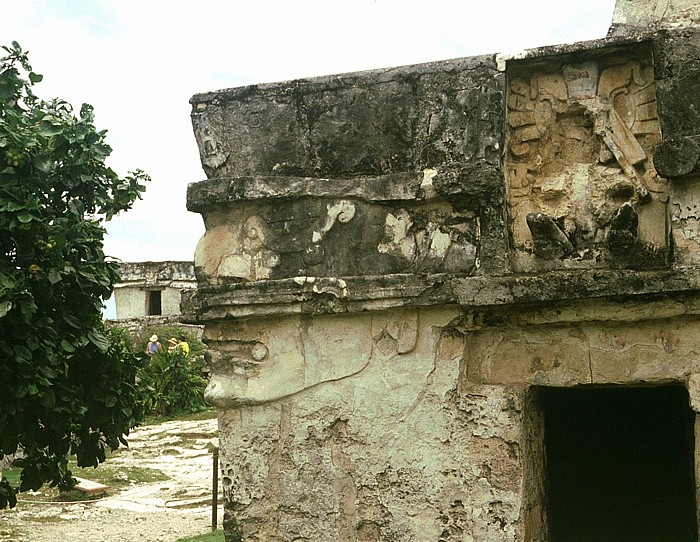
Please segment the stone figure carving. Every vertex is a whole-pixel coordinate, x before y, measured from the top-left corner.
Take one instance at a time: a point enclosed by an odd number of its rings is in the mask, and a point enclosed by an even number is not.
[[[325,257],[325,250],[320,244],[336,223],[347,224],[354,218],[356,211],[354,203],[348,200],[341,200],[334,203],[330,203],[326,206],[327,212],[312,229],[311,236],[311,244],[305,250],[303,256],[304,263],[311,265],[316,265],[321,263]]]
[[[579,63],[555,65],[550,71],[510,79],[507,103],[508,136],[506,162],[509,208],[511,216],[516,268],[531,270],[548,262],[549,266],[602,265],[649,267],[665,265],[664,253],[667,249],[666,214],[666,181],[658,176],[650,159],[654,147],[660,139],[653,71],[649,60],[610,58]],[[619,261],[620,251],[610,250],[614,245],[607,242],[613,218],[625,203],[638,214],[646,227],[640,228],[638,242],[649,249],[639,252],[635,261]]]
[[[228,158],[228,153],[224,150],[219,142],[214,129],[209,123],[202,123],[198,130],[198,136],[201,141],[200,150],[200,154],[202,163],[205,168],[209,168],[214,171],[224,164]],[[199,104],[205,108],[205,104]]]
[[[529,213],[526,218],[528,226],[532,234],[534,242],[534,249],[536,254],[545,258],[560,258],[569,254],[573,251],[573,246],[567,236],[551,218],[543,213]]]
[[[202,271],[207,278],[220,278],[237,281],[251,281],[269,278],[273,268],[279,265],[280,259],[279,253],[269,247],[271,233],[269,227],[261,217],[253,215],[241,222],[226,226],[219,226],[211,228],[202,238],[199,243],[195,255],[195,270]]]
[[[385,237],[377,247],[379,253],[392,255],[409,262],[414,272],[467,272],[476,264],[477,249],[476,245],[465,240],[462,235],[472,227],[464,222],[453,224],[429,220],[421,227],[416,228],[411,214],[402,208],[397,211],[387,213],[385,221]]]
[[[278,265],[279,261],[278,253],[267,248],[266,241],[269,235],[269,230],[263,220],[257,216],[251,216],[244,222],[239,235],[239,241],[236,245],[234,251],[223,257],[215,274],[220,277],[235,277],[250,280],[256,280],[268,278],[272,269]]]

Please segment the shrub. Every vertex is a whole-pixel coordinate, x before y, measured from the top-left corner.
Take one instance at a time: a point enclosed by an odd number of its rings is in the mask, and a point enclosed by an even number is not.
[[[166,350],[151,356],[149,362],[139,373],[140,384],[148,390],[148,397],[146,401],[146,408],[148,412],[161,416],[171,416],[186,412],[195,412],[203,410],[208,406],[204,399],[204,392],[207,382],[203,374],[203,356],[187,356],[179,348],[170,352]]]

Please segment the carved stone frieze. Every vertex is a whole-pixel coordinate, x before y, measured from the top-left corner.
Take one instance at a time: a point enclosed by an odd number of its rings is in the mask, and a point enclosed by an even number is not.
[[[651,159],[654,148],[661,138],[656,108],[654,74],[650,54],[618,54],[600,55],[584,62],[565,59],[534,67],[524,65],[513,70],[508,84],[506,173],[515,267],[521,270],[562,267],[599,266],[638,268],[662,267],[668,264],[668,183],[657,174]],[[621,246],[615,233],[614,217],[619,216],[623,204],[636,216],[634,229],[628,229],[631,238]]]
[[[333,277],[403,273],[454,273],[469,275],[476,270],[480,237],[478,216],[474,211],[459,209],[445,202],[440,202],[398,207],[346,199],[330,200],[320,199],[280,201],[273,206],[242,204],[229,212],[210,217],[207,231],[198,246],[195,256],[195,266],[200,282],[207,284],[286,278],[300,276]]]

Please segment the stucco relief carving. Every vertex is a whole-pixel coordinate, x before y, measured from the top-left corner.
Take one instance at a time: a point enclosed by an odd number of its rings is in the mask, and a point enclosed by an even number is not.
[[[327,253],[321,243],[336,223],[346,224],[354,218],[356,211],[354,203],[348,200],[342,200],[326,204],[326,211],[312,228],[310,242],[303,252],[303,261],[308,265],[316,265],[321,264],[324,260]]]
[[[254,214],[241,223],[235,223],[228,226],[221,226],[213,228],[207,232],[199,242],[195,255],[195,267],[203,269],[206,276],[251,281],[269,278],[273,268],[279,264],[280,254],[268,247],[270,230],[264,220]]]
[[[408,262],[414,272],[468,272],[476,265],[477,251],[476,238],[473,243],[466,239],[468,235],[478,234],[469,222],[458,220],[440,220],[435,216],[420,225],[416,224],[410,212],[402,208],[392,212],[387,212],[385,220],[384,237],[377,247],[379,253],[393,256]]]
[[[660,139],[653,71],[650,62],[616,58],[555,66],[547,72],[541,71],[527,77],[515,76],[510,80],[507,104],[508,139],[506,161],[509,206],[517,266],[525,270],[549,262],[548,266],[567,265],[611,265],[623,267],[658,267],[666,264],[667,240],[667,182],[657,175],[651,160],[653,148]],[[624,244],[620,246],[614,218],[620,214],[635,215]]]
[[[199,144],[201,161],[204,167],[215,171],[227,161],[229,154],[223,149],[215,130],[211,124],[207,122],[203,122],[195,131],[195,136],[197,137]],[[199,104],[202,110],[206,109],[206,104]]]
[[[358,316],[340,316],[323,320],[311,320],[300,317],[293,319],[271,319],[253,324],[223,324],[221,329],[208,329],[205,339],[210,347],[213,374],[205,393],[207,400],[216,406],[224,408],[266,403],[295,394],[324,382],[337,380],[351,376],[363,370],[373,357],[373,318],[369,315]],[[222,338],[236,336],[234,340]]]
[[[282,200],[266,206],[252,205],[237,209],[227,209],[210,217],[205,236],[199,242],[195,255],[195,267],[200,284],[220,284],[314,276],[317,281],[310,289],[315,293],[329,293],[340,299],[347,296],[346,285],[331,280],[352,276],[410,273],[449,273],[470,274],[477,268],[480,238],[480,222],[475,210],[456,209],[449,203],[437,200],[404,207],[344,199],[317,198],[303,201],[296,199]]]

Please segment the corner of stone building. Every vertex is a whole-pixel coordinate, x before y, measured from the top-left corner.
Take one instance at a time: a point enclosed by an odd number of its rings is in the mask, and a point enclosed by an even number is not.
[[[564,426],[580,442],[610,438],[576,417],[577,408],[594,418],[596,400],[634,420],[648,401],[668,419],[690,420],[698,408],[700,292],[698,201],[700,116],[694,84],[700,73],[697,10],[693,3],[670,0],[662,14],[657,3],[619,1],[608,39],[537,49],[507,60],[489,56],[213,92],[192,97],[192,119],[207,179],[188,188],[188,208],[202,214],[207,228],[194,257],[200,288],[187,297],[188,320],[204,323],[213,373],[206,397],[220,409],[226,540],[512,542],[558,542],[570,516],[587,517],[612,490],[604,477],[594,480],[607,489],[575,512],[552,505],[552,493],[573,468],[552,471],[552,465],[569,451],[565,442],[546,440]],[[694,530],[696,497],[683,494],[684,517],[677,528],[662,523],[671,510],[660,509],[646,529],[677,529],[677,541]],[[698,471],[686,424],[679,431],[667,426],[685,455],[675,469]],[[586,526],[588,536],[614,536],[648,520],[630,513],[636,520],[604,526],[604,534]],[[677,481],[692,493],[694,480]]]

